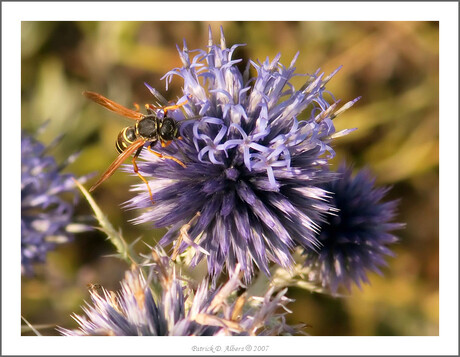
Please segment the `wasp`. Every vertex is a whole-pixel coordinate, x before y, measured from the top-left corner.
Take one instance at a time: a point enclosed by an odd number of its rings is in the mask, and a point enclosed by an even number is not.
[[[84,90],[83,95],[93,101],[109,110],[125,117],[137,121],[134,125],[126,127],[120,131],[117,138],[116,147],[119,155],[108,168],[95,184],[90,188],[90,192],[94,191],[98,186],[110,177],[127,158],[133,154],[132,162],[134,171],[147,186],[151,201],[154,202],[151,190],[147,180],[140,173],[136,161],[146,143],[149,143],[148,150],[156,156],[163,159],[169,159],[174,161],[185,168],[187,166],[176,158],[159,152],[153,149],[153,148],[159,141],[162,147],[166,147],[175,139],[181,139],[179,132],[179,123],[172,118],[167,116],[168,111],[177,109],[189,102],[186,100],[180,104],[163,107],[155,107],[149,104],[145,105],[148,114],[146,115],[134,110],[129,109],[97,93]],[[158,117],[154,110],[162,110],[164,114],[163,118]]]

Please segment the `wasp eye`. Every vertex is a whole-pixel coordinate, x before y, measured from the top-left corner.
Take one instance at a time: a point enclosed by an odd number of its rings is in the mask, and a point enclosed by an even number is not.
[[[164,118],[161,125],[159,132],[162,139],[168,141],[168,140],[172,140],[176,137],[177,127],[176,122],[171,118]]]

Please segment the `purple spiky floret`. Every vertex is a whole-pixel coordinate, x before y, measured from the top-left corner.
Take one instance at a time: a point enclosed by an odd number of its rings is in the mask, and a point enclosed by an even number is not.
[[[139,167],[143,175],[148,178],[155,202],[153,207],[144,185],[137,185],[134,189],[140,193],[125,204],[128,208],[146,210],[133,221],[139,223],[152,222],[157,227],[169,227],[168,231],[159,243],[164,246],[174,242],[186,227],[187,240],[182,240],[179,251],[183,251],[191,244],[200,246],[192,260],[194,266],[206,256],[209,273],[216,278],[224,269],[231,271],[239,263],[247,281],[253,276],[256,266],[268,276],[271,261],[289,269],[293,263],[291,252],[297,245],[315,251],[319,246],[316,236],[318,225],[329,208],[327,193],[320,185],[333,179],[336,175],[327,170],[328,160],[335,155],[330,145],[335,131],[332,121],[337,101],[331,106],[325,98],[325,85],[337,71],[328,76],[318,72],[306,76],[306,83],[297,91],[290,81],[296,75],[294,66],[298,53],[287,68],[280,63],[280,54],[272,60],[267,59],[263,62],[249,61],[243,74],[237,66],[242,60],[232,58],[239,45],[227,48],[223,34],[219,45],[213,43],[210,32],[208,50],[188,51],[185,42],[182,49],[178,49],[183,66],[169,71],[164,77],[168,85],[175,76],[183,80],[183,96],[177,102],[189,101],[179,110],[168,111],[167,115],[181,122],[181,138],[162,151],[185,162],[186,168],[170,160],[161,160],[148,153],[143,154]],[[251,67],[255,70],[255,76],[250,77]],[[155,89],[148,87],[155,96]]]
[[[26,133],[22,133],[21,142],[21,270],[23,275],[33,275],[34,263],[44,263],[48,252],[55,249],[56,245],[68,242],[72,239],[74,233],[79,230],[88,230],[87,226],[74,224],[74,208],[77,198],[73,174],[64,174],[60,171],[66,164],[58,165],[53,157],[46,153],[47,148],[41,143]],[[67,160],[67,164],[74,160],[77,155],[73,155]]]
[[[388,247],[399,240],[390,232],[404,227],[404,224],[394,222],[398,200],[384,202],[383,200],[390,187],[375,187],[375,179],[368,170],[361,170],[353,177],[352,168],[342,163],[337,172],[341,175],[339,179],[325,185],[325,189],[331,193],[335,214],[328,216],[327,222],[322,224],[322,228],[318,238],[322,245],[320,253],[306,251],[305,264],[312,269],[310,278],[335,294],[341,285],[350,290],[353,283],[360,287],[362,282],[369,283],[367,272],[373,272],[381,274],[380,268],[387,265],[385,258],[394,254]]]
[[[204,280],[195,289],[169,265],[169,258],[162,255],[151,268],[147,280],[139,270],[126,272],[121,291],[115,294],[102,288],[90,290],[92,303],[82,308],[86,316],[73,314],[74,319],[78,324],[80,329],[57,328],[61,334],[69,336],[88,336],[101,335],[124,336],[240,336],[277,335],[301,333],[300,326],[288,326],[285,321],[287,310],[286,305],[292,301],[284,296],[286,290],[274,294],[273,289],[269,289],[263,297],[246,298],[244,294],[237,297],[236,292],[242,285],[238,276],[239,266],[236,267],[235,274],[223,285],[216,289],[210,287],[208,281]],[[151,283],[157,287],[152,291]]]

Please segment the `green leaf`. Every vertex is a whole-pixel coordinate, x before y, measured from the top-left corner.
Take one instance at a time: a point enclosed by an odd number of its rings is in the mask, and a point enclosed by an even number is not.
[[[109,241],[114,245],[120,258],[130,263],[138,264],[137,259],[135,259],[135,254],[132,249],[132,246],[128,244],[123,237],[121,231],[115,229],[111,224],[108,219],[96,203],[88,191],[84,188],[82,184],[76,180],[74,180],[76,184],[80,190],[83,194],[90,205],[100,226],[100,230],[104,232],[107,236]]]

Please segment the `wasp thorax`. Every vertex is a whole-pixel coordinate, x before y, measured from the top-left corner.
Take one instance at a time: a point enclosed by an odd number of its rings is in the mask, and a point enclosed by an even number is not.
[[[172,140],[177,136],[177,131],[178,133],[176,122],[171,118],[164,118],[161,125],[159,130],[160,136],[162,139],[167,141]]]
[[[156,118],[152,117],[145,117],[137,123],[137,131],[138,135],[142,137],[147,139],[151,139],[156,138],[157,134],[157,122]]]

